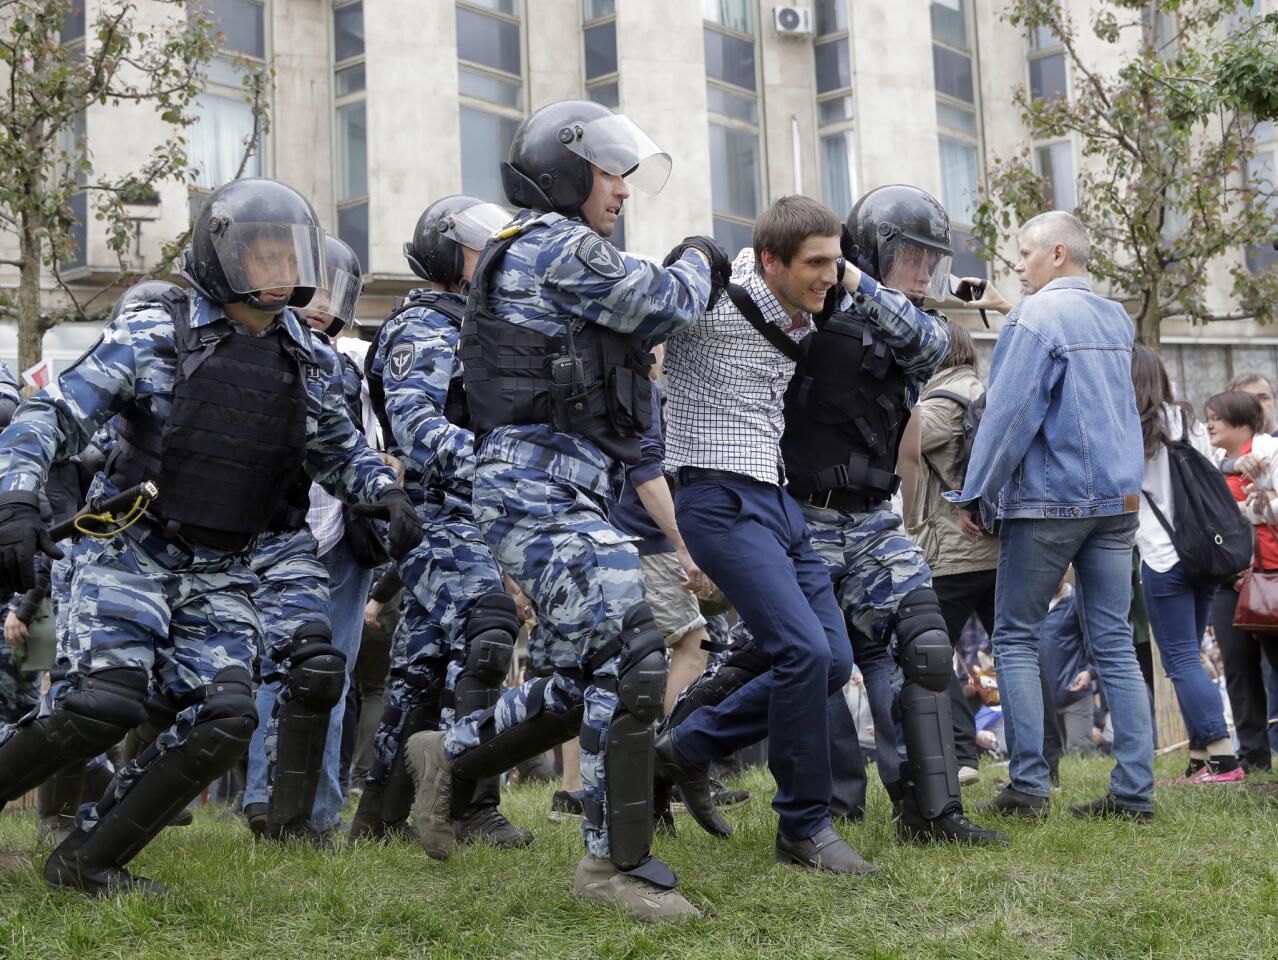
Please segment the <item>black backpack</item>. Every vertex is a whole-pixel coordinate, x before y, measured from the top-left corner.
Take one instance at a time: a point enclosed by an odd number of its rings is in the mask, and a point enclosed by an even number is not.
[[[1187,441],[1188,428],[1182,430],[1182,439],[1167,442],[1172,500],[1176,522],[1174,530],[1147,492],[1142,491],[1146,501],[1169,536],[1187,576],[1197,583],[1216,583],[1229,581],[1241,571],[1251,566],[1253,542],[1252,525],[1240,512],[1235,498],[1219,468]]]
[[[977,431],[986,409],[987,400],[984,392],[974,400],[958,393],[942,389],[937,389],[927,393],[920,399],[945,398],[960,405],[964,412],[962,424],[963,447],[958,463],[960,475],[957,479],[961,485],[965,477],[970,461]],[[939,478],[941,473],[933,468]]]

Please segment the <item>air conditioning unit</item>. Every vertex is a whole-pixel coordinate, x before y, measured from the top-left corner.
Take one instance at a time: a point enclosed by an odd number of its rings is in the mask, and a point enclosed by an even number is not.
[[[774,7],[774,26],[778,35],[787,36],[811,36],[813,32],[811,8],[785,5]]]

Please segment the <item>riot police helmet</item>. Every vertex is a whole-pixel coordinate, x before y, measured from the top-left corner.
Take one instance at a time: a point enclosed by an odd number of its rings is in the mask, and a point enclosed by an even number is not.
[[[266,178],[249,178],[229,182],[215,190],[200,210],[192,230],[191,245],[184,258],[183,273],[205,296],[220,304],[242,302],[253,308],[276,313],[286,305],[301,307],[310,301],[316,288],[325,285],[324,233],[309,202],[292,187]],[[290,291],[286,300],[275,291]]]
[[[112,322],[117,318],[127,309],[138,304],[149,303],[157,301],[168,292],[182,290],[175,284],[160,280],[145,280],[132,285],[118,298],[113,307],[109,318]]]
[[[853,246],[851,253],[858,266],[884,285],[899,290],[912,300],[930,299],[939,300],[947,297],[949,275],[953,257],[949,218],[941,204],[925,191],[909,185],[888,185],[869,191],[856,202],[847,219],[847,227]]]
[[[434,201],[420,216],[410,242],[404,244],[403,252],[414,274],[427,281],[447,286],[464,284],[464,266],[463,247],[479,252],[491,237],[511,221],[510,214],[501,206],[464,195],[453,195]]]
[[[314,294],[304,310],[309,320],[313,315],[328,323],[320,328],[329,336],[335,336],[353,320],[356,306],[363,286],[362,271],[358,257],[352,248],[335,236],[327,233],[324,238],[326,269],[326,284],[316,288]]]
[[[649,194],[659,193],[670,175],[671,159],[634,122],[598,103],[580,100],[569,100],[548,104],[524,120],[514,135],[508,161],[501,165],[502,184],[509,201],[517,207],[577,216],[593,187],[592,165],[619,177]]]

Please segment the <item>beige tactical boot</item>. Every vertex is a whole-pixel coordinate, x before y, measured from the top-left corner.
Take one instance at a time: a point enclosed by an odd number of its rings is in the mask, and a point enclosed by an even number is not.
[[[679,923],[701,916],[700,912],[674,889],[663,889],[639,878],[622,873],[610,860],[587,855],[578,864],[573,891],[576,896],[584,900],[613,904],[642,921]]]
[[[406,764],[415,788],[414,800],[411,809],[411,819],[422,847],[433,859],[444,860],[455,850],[457,842],[454,823],[450,815],[452,779],[449,763],[444,753],[444,732],[425,731],[415,734],[408,739],[404,747]]]

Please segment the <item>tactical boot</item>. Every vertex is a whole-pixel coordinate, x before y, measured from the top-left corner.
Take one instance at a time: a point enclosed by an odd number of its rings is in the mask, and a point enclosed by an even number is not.
[[[577,821],[582,821],[585,817],[583,802],[584,791],[580,790],[572,791],[558,790],[553,794],[549,818],[552,822]]]
[[[87,832],[77,829],[53,851],[43,870],[43,878],[51,889],[75,890],[93,897],[114,896],[120,894],[139,893],[145,896],[158,896],[166,893],[162,885],[150,879],[133,875],[122,867],[88,862],[78,855],[79,847],[90,837]]]
[[[449,762],[444,752],[444,732],[424,731],[411,736],[403,747],[406,765],[414,784],[415,793],[411,811],[411,818],[421,846],[433,859],[444,860],[454,851],[457,841],[454,824],[450,816],[452,789],[452,775]]]
[[[390,826],[381,816],[381,809],[384,786],[381,781],[367,783],[361,796],[352,821],[348,837],[350,842],[364,841],[383,842],[389,839],[388,830]]]
[[[950,842],[974,845],[1006,845],[1010,842],[1004,834],[981,827],[967,819],[961,809],[946,810],[939,816],[930,820],[922,816],[913,797],[907,792],[906,796],[893,804],[893,817],[899,839],[906,842],[928,843],[933,842]]]
[[[643,879],[621,872],[610,860],[587,855],[578,863],[573,890],[575,896],[584,900],[613,904],[638,919],[649,922],[681,923],[688,919],[700,917],[701,913],[675,890],[656,886]]]
[[[256,837],[265,837],[268,827],[268,803],[250,803],[243,806],[243,815],[252,834]]]
[[[492,806],[472,806],[463,819],[453,822],[457,842],[463,844],[473,844],[484,843],[503,850],[529,846],[534,838],[531,831],[517,827],[509,822],[500,811]]]
[[[679,753],[673,741],[672,733],[667,731],[657,738],[654,749],[656,773],[658,778],[678,785],[686,809],[703,829],[715,836],[726,838],[732,835],[732,828],[718,811],[712,796],[708,772],[694,766]]]

